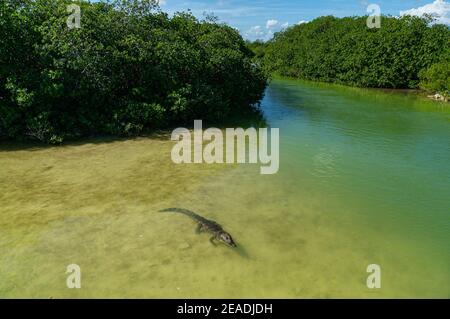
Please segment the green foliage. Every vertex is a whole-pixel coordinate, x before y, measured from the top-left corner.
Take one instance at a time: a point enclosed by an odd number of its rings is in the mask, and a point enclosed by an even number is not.
[[[337,18],[328,16],[318,18],[311,22],[295,26],[276,34],[273,40],[268,43],[264,57],[264,66],[270,72],[282,75],[326,82],[334,82],[348,85],[365,87],[400,88],[416,88],[419,84],[419,72],[437,62],[447,53],[450,46],[450,30],[448,26],[436,24],[430,26],[430,19],[407,16],[400,18],[383,16],[380,29],[371,29],[367,27],[366,22],[367,17],[355,17]]]
[[[420,85],[421,88],[430,91],[439,93],[444,96],[450,96],[450,60],[448,59],[432,65],[427,69],[422,70],[419,75],[421,80]]]
[[[86,1],[75,1],[81,8],[81,28],[69,29],[66,23],[68,17],[67,6],[75,2],[68,0],[2,0],[0,7],[0,136],[19,139],[32,138],[47,142],[58,143],[66,139],[95,134],[136,135],[149,130],[193,123],[194,119],[220,121],[253,108],[262,97],[266,84],[266,79],[261,69],[252,62],[253,55],[238,32],[228,26],[218,24],[211,17],[201,22],[190,14],[180,13],[171,18],[166,14],[160,11],[154,0],[121,0],[91,3]]]
[[[264,58],[267,45],[266,43],[260,40],[257,40],[253,42],[247,41],[247,45],[250,50],[252,50],[257,60],[261,60]]]

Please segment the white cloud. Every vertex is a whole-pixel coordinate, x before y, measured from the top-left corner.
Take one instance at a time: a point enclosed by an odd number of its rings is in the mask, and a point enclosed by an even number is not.
[[[161,6],[163,6],[168,2],[165,0],[156,0],[157,4]]]
[[[308,21],[304,20],[302,20],[297,23],[298,25],[308,23]]]
[[[263,31],[262,27],[258,25],[259,26],[254,26],[249,29],[246,33],[246,36],[254,38],[258,38],[263,37],[265,36],[265,32]]]
[[[429,14],[436,18],[437,22],[445,24],[450,24],[450,2],[446,2],[445,0],[436,0],[432,3],[428,4],[421,7],[415,8],[409,10],[401,11],[400,14],[402,16],[406,15],[421,16],[425,14]]]
[[[265,28],[260,25],[257,25],[252,27],[243,33],[246,38],[250,40],[261,40],[268,41],[273,37],[275,33],[283,30],[289,27],[289,22],[281,23],[278,20],[272,19],[266,22]]]
[[[266,28],[269,29],[273,28],[277,26],[278,26],[279,23],[278,20],[270,19],[272,20],[268,20],[266,24]]]
[[[267,41],[271,39],[274,35],[274,31],[270,29],[267,30],[262,27],[258,25],[252,27],[248,30],[244,34],[247,39],[254,40],[260,40]]]

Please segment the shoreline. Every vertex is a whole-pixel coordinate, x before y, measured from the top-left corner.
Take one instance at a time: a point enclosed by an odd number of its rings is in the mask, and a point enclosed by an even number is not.
[[[268,82],[275,80],[281,80],[285,79],[315,84],[329,85],[346,88],[366,90],[378,92],[391,93],[422,97],[426,99],[438,102],[449,103],[450,101],[448,97],[444,97],[438,93],[432,94],[431,96],[432,92],[421,89],[399,88],[387,88],[365,87],[353,86],[340,83],[332,82],[326,82],[299,78],[277,74],[272,74],[269,78]],[[438,95],[445,99],[438,99],[434,97]]]

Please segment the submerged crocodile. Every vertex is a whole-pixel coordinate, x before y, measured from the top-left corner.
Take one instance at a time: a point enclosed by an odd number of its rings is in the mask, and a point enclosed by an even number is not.
[[[198,223],[197,232],[206,231],[214,235],[210,239],[211,243],[215,244],[214,240],[217,240],[231,247],[235,247],[237,246],[233,240],[230,234],[223,230],[222,226],[215,222],[216,221],[209,220],[193,212],[186,209],[176,208],[168,208],[159,211],[162,212],[174,212],[186,215],[188,216]]]

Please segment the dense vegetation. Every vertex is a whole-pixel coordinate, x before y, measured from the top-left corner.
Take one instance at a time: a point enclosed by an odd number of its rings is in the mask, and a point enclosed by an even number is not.
[[[337,18],[329,16],[318,18],[310,22],[292,27],[275,35],[274,39],[265,45],[258,42],[249,46],[261,57],[264,65],[269,72],[292,77],[364,87],[389,88],[415,88],[419,87],[448,94],[450,87],[449,79],[450,61],[450,30],[448,26],[440,24],[430,24],[430,19],[407,16],[400,18],[382,17],[381,29],[371,29],[366,26],[366,17],[357,17]]]
[[[422,70],[419,74],[421,80],[420,87],[428,91],[432,92],[436,92],[441,94],[446,97],[450,96],[450,52],[446,59],[442,59],[440,62],[433,64],[428,68]]]
[[[246,42],[248,47],[252,50],[255,55],[255,60],[260,61],[258,62],[262,61],[265,55],[266,50],[268,43],[265,42],[261,40],[257,40],[255,41],[248,41]]]
[[[66,22],[68,17],[67,5],[74,2],[67,0],[1,0],[0,8],[0,137],[21,139],[30,138],[57,144],[65,139],[95,134],[135,135],[148,130],[183,124],[190,124],[195,119],[219,121],[252,109],[261,98],[266,84],[266,79],[260,68],[252,62],[253,55],[237,31],[210,18],[200,21],[186,13],[179,13],[171,18],[159,10],[154,0],[122,0],[92,3],[84,1],[76,2],[81,8],[81,28],[69,29]]]

